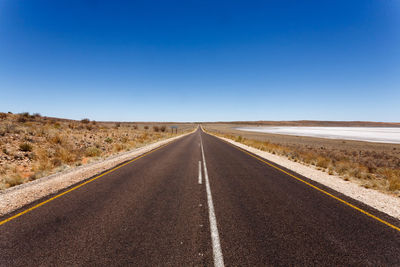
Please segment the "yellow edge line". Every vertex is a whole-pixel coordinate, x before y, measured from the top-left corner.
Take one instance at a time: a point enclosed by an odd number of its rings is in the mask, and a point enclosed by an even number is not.
[[[384,220],[379,218],[364,210],[338,197],[333,195],[330,193],[296,176],[290,173],[289,173],[282,169],[258,157],[241,148],[234,145],[224,140],[223,141],[235,148],[242,151],[243,152],[272,167],[280,171],[301,182],[327,195],[360,212],[386,225],[400,232],[400,228]]]
[[[34,206],[16,214],[2,221],[0,221],[0,226],[27,213],[41,206],[62,196],[83,186],[91,182],[96,180],[105,175],[110,173],[135,161],[168,145],[175,141],[175,140],[172,141],[157,148],[143,154],[123,164],[113,168],[101,174],[82,183],[68,190],[48,199],[42,202],[41,202]]]

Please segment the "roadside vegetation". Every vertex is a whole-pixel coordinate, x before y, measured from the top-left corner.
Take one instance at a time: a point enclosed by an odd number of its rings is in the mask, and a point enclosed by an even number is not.
[[[339,176],[345,180],[350,180],[358,183],[367,188],[372,188],[400,196],[400,152],[399,145],[375,144],[366,144],[364,149],[359,149],[361,142],[324,140],[322,138],[312,142],[312,138],[302,138],[290,137],[283,136],[277,137],[273,135],[265,134],[257,134],[245,133],[234,130],[229,130],[229,127],[220,127],[212,125],[205,127],[205,130],[215,135],[231,139],[237,142],[274,154],[286,157],[290,160],[312,167],[330,174]],[[280,140],[277,142],[271,142],[271,140]]]
[[[168,125],[149,123],[145,124],[112,122],[96,122],[86,118],[79,121],[44,117],[39,114],[20,113],[22,114],[0,113],[0,190],[37,179],[65,169],[86,164],[121,152],[137,148],[153,142],[173,136]],[[194,129],[193,125],[180,125],[178,133],[182,133]]]

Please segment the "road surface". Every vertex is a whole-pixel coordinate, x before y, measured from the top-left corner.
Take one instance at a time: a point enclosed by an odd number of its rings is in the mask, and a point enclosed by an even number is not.
[[[322,266],[379,265],[400,266],[400,234],[398,221],[297,174],[296,176],[359,208],[362,212],[270,166],[233,146],[203,132],[199,129],[194,133],[177,140],[130,163],[0,225],[0,266],[57,266],[61,265],[100,266],[263,266],[313,265]],[[2,221],[42,202],[42,200],[0,219]]]

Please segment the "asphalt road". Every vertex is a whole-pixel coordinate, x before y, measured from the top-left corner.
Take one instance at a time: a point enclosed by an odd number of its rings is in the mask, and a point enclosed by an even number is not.
[[[393,228],[305,184],[216,138],[199,130],[108,174],[26,213],[0,226],[0,266],[7,266],[100,266],[210,266],[214,265],[239,266],[291,265],[342,266],[400,266],[400,231]],[[399,228],[400,222],[371,208],[296,174],[299,177]],[[25,207],[11,216],[30,207]],[[199,164],[201,168],[201,177],[199,177]]]

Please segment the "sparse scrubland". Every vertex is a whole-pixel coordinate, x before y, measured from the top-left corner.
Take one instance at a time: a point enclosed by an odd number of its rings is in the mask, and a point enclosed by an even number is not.
[[[86,164],[92,161],[101,159],[125,151],[137,148],[156,141],[177,135],[171,133],[170,124],[162,123],[97,122],[84,119],[80,121],[43,117],[38,114],[20,113],[22,114],[0,113],[0,190],[37,179],[65,169]],[[179,124],[178,134],[186,132],[194,129],[194,125],[188,124]]]
[[[356,141],[327,139],[308,137],[246,132],[233,129],[237,125],[221,124],[209,124],[203,126],[207,131],[216,135],[228,138],[252,147],[278,155],[284,156],[293,161],[308,165],[333,175],[337,175],[346,180],[350,180],[358,183],[367,188],[372,188],[392,194],[400,196],[400,144],[395,144],[373,143]]]

